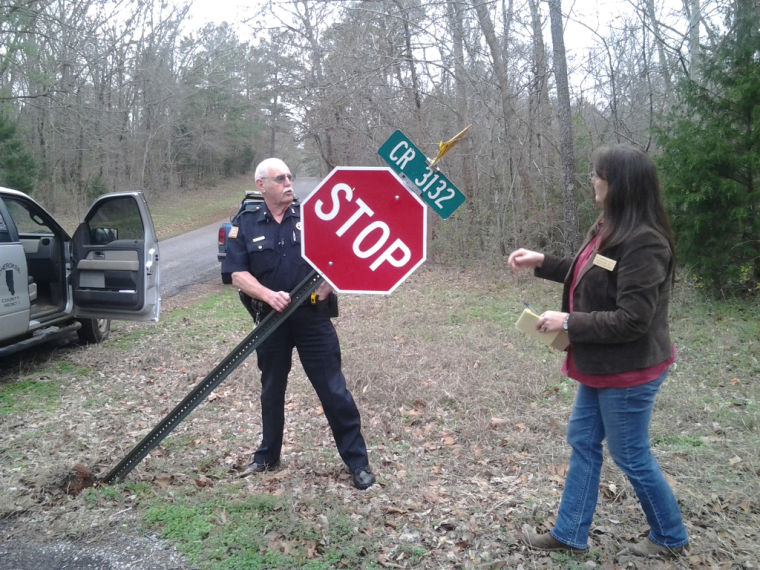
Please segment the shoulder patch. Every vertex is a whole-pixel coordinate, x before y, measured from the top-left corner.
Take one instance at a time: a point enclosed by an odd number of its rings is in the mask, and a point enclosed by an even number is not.
[[[238,226],[232,226],[229,231],[228,234],[228,238],[237,238],[238,234],[239,228]]]

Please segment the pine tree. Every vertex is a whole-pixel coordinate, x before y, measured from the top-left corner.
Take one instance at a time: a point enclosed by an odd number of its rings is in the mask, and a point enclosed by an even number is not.
[[[35,185],[37,170],[35,162],[32,156],[25,148],[17,134],[15,125],[2,113],[0,113],[0,185],[28,193],[32,192]]]
[[[760,294],[760,21],[752,0],[736,0],[727,21],[727,32],[715,49],[703,55],[699,74],[681,80],[678,89],[678,103],[657,132],[662,152],[659,163],[676,238],[680,261],[693,269],[711,293],[729,295],[743,293]]]

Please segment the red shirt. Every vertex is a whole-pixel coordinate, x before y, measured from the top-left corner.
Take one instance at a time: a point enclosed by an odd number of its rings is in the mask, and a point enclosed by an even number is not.
[[[675,345],[671,344],[671,356],[663,362],[644,369],[637,369],[614,374],[586,374],[577,369],[573,356],[572,343],[568,348],[567,354],[562,366],[562,373],[588,386],[596,388],[604,388],[609,387],[622,388],[635,386],[649,382],[659,377],[672,365],[676,357]],[[569,294],[569,311],[573,312],[573,297],[578,278],[582,270],[591,260],[596,253],[601,237],[597,234],[580,253],[575,266]]]

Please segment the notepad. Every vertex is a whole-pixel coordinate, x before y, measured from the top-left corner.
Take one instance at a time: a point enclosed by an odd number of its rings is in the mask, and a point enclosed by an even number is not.
[[[516,323],[516,328],[531,337],[546,345],[558,350],[564,350],[569,344],[569,335],[564,331],[544,333],[539,331],[536,327],[539,316],[529,309],[525,308]]]

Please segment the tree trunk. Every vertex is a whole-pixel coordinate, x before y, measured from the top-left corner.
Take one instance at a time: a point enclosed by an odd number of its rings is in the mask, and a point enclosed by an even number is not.
[[[394,3],[398,8],[401,14],[404,37],[405,48],[403,57],[408,66],[411,80],[416,135],[418,141],[423,142],[424,136],[420,87],[417,75],[411,42],[412,38],[409,23],[409,15],[404,0],[394,0]]]
[[[452,34],[455,63],[455,83],[457,119],[456,133],[461,131],[467,124],[469,114],[467,80],[464,58],[464,35],[462,27],[462,15],[460,7],[454,2],[448,1],[447,6],[448,16]],[[476,192],[470,158],[466,158],[462,162],[463,192],[473,200],[477,200]],[[465,147],[471,145],[471,141],[468,136],[464,142]],[[471,156],[470,152],[465,152],[467,157]]]
[[[548,0],[551,24],[555,77],[557,88],[557,108],[562,176],[563,212],[564,210],[563,242],[565,255],[572,254],[578,248],[580,241],[576,193],[574,149],[572,131],[572,120],[568,80],[566,57],[563,34],[563,19],[561,11],[561,0]]]
[[[543,30],[539,8],[539,0],[529,0],[532,34],[532,75],[529,86],[528,99],[528,129],[529,151],[528,164],[539,164],[541,172],[551,172],[553,161],[550,146],[545,140],[545,131],[551,124],[551,111],[549,102],[548,85],[549,72],[546,57],[546,51],[543,39]],[[545,210],[548,205],[548,197],[547,190],[552,181],[549,177],[543,175],[538,179],[538,184],[541,188],[541,200]]]
[[[665,52],[665,46],[660,29],[660,25],[656,16],[654,0],[645,0],[645,9],[656,43],[661,74],[665,83],[666,96],[671,93],[672,89],[671,66]]]
[[[496,209],[498,214],[511,206],[513,246],[519,243],[520,223],[524,209],[524,195],[530,191],[530,177],[527,172],[523,172],[525,161],[521,150],[513,151],[512,142],[517,143],[517,129],[510,130],[510,125],[516,124],[514,108],[510,99],[512,93],[507,73],[506,64],[486,3],[476,2],[475,8],[479,23],[493,62],[493,74],[498,87],[500,116],[497,121],[503,132],[497,139],[502,141],[502,147],[497,155],[509,165],[505,175],[500,167],[495,168],[500,189],[505,195],[510,194],[505,200],[506,204],[499,204]],[[512,247],[502,241],[499,250],[504,253]],[[496,224],[507,224],[500,216]],[[507,28],[507,17],[505,13],[505,28]],[[508,229],[504,227],[500,233],[505,233]]]
[[[688,46],[689,44],[689,75],[692,79],[698,77],[700,61],[700,46],[699,41],[701,12],[700,11],[700,0],[684,0],[684,9],[689,19]]]

